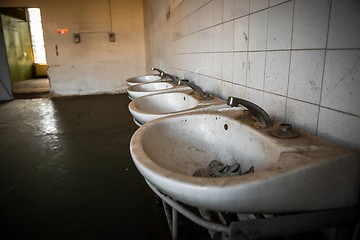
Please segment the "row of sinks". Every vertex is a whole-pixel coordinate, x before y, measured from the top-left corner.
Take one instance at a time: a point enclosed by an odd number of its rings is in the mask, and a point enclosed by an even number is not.
[[[135,85],[128,88],[127,91],[130,99],[135,99],[144,96],[151,95],[156,93],[173,92],[184,90],[188,90],[191,88],[187,86],[177,85],[173,84],[175,83],[167,82],[150,82],[152,83],[147,83]]]
[[[149,75],[145,76],[134,77],[127,80],[129,87],[127,90],[129,97],[132,101],[129,105],[129,110],[133,116],[136,124],[140,126],[152,120],[163,117],[172,115],[176,113],[191,112],[202,110],[208,110],[222,108],[226,106],[226,103],[222,100],[216,97],[209,100],[205,99],[198,95],[187,85],[178,85],[172,82],[171,79],[165,78],[157,78],[157,75]]]
[[[178,86],[166,78],[155,79],[150,75],[130,79],[132,83],[138,78],[138,85],[129,86],[129,95],[133,100],[129,105],[129,110],[140,127],[134,134],[130,143],[131,155],[136,166],[145,179],[163,193],[178,201],[197,207],[220,212],[247,213],[276,213],[310,211],[345,207],[357,204],[359,196],[360,166],[360,156],[359,152],[319,138],[297,128],[293,138],[279,138],[275,133],[283,131],[283,124],[273,121],[271,126],[264,126],[249,109],[242,106],[231,107],[223,100],[214,96],[210,99],[203,99],[186,86]],[[216,178],[193,176],[196,171],[207,166],[216,159],[227,165],[240,164],[242,169],[254,168],[254,172],[245,175]],[[140,92],[136,96],[133,92]]]

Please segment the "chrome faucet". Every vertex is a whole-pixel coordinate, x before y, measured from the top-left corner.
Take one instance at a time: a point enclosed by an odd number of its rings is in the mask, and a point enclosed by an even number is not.
[[[173,83],[177,85],[178,85],[179,80],[180,81],[178,77],[174,75],[164,72],[161,72],[160,75],[162,77],[170,77],[168,78],[172,79]]]
[[[159,71],[160,77],[162,73],[166,73],[165,72],[158,68],[156,68],[152,67],[151,70],[153,71],[157,71],[158,73]]]
[[[189,80],[185,79],[182,80],[178,81],[177,85],[186,85],[190,87],[191,87],[191,89],[195,92],[196,92],[201,96],[201,100],[211,100],[214,98],[209,95],[211,94],[209,94],[203,90],[198,86],[193,83],[189,82]]]
[[[268,114],[259,106],[254,103],[248,101],[240,98],[232,97],[234,96],[229,96],[227,101],[227,105],[234,107],[238,106],[239,104],[247,108],[262,124],[266,125],[266,127],[272,127],[272,121]]]

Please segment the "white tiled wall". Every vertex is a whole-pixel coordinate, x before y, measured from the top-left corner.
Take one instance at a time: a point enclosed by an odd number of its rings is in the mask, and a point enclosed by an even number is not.
[[[170,40],[173,47],[171,54],[173,60],[168,67],[177,75],[188,78],[206,90],[224,99],[231,95],[248,99],[263,107],[274,119],[287,122],[315,134],[360,150],[360,1],[356,0],[207,0],[198,1],[183,0],[173,11],[168,22],[164,22],[164,27],[169,27],[176,37]],[[160,4],[165,5],[170,1],[156,0]],[[153,59],[152,63],[156,65],[157,59]],[[145,10],[145,17],[149,14]]]

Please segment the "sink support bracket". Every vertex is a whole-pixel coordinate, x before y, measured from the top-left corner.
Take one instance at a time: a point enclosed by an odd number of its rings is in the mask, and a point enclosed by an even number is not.
[[[283,236],[323,229],[332,228],[336,228],[336,240],[353,239],[354,235],[360,236],[360,206],[343,208],[300,213],[280,214],[275,214],[268,217],[261,216],[260,218],[247,220],[235,221],[230,223],[229,226],[222,224],[208,221],[195,214],[189,210],[180,203],[174,200],[170,197],[162,193],[154,186],[150,182],[146,181],[150,188],[162,199],[165,211],[168,221],[173,240],[177,238],[178,229],[177,224],[177,218],[178,212],[195,223],[207,229],[220,233],[221,236],[217,235],[219,239],[226,240],[233,240],[237,239],[244,240],[252,240]],[[255,214],[260,216],[262,214]]]
[[[241,239],[248,240],[268,238],[280,236],[284,236],[304,232],[335,227],[337,228],[336,235],[336,240],[345,239],[351,239],[352,232],[355,227],[357,221],[359,221],[360,213],[360,207],[349,207],[340,209],[317,211],[319,212],[310,212],[271,217],[271,218],[258,219],[246,220],[248,221],[232,222],[230,225],[230,239]]]

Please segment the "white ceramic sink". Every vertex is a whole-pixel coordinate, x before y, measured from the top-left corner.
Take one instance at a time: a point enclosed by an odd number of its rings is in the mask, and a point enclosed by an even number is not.
[[[143,124],[150,121],[161,117],[187,112],[198,111],[210,109],[217,109],[226,106],[226,103],[222,100],[215,97],[211,100],[202,100],[198,95],[192,94],[192,90],[182,90],[184,91],[172,92],[168,92],[150,95],[137,98],[132,101],[129,105],[129,110],[133,116],[139,124]]]
[[[179,91],[189,89],[191,88],[185,85],[176,85],[170,82],[150,82],[152,83],[137,84],[139,85],[130,86],[127,90],[128,94],[131,99],[135,99],[140,97],[158,93],[169,92]]]
[[[148,123],[136,131],[131,140],[130,147],[132,157],[136,166],[146,180],[162,192],[176,200],[190,205],[215,211],[243,213],[281,213],[319,210],[351,206],[357,203],[359,195],[360,163],[359,152],[337,145],[300,131],[300,137],[291,139],[282,139],[273,137],[269,133],[270,129],[254,127],[254,121],[249,119],[246,113],[238,109],[208,111],[176,115],[155,120]],[[194,172],[198,169],[206,167],[211,160],[219,160],[226,164],[239,163],[244,171],[254,165],[255,172],[244,175],[218,178],[202,177],[193,177]]]
[[[128,86],[131,86],[139,84],[147,83],[152,82],[159,81],[163,78],[161,76],[154,74],[152,75],[147,75],[132,77],[126,80],[126,82]]]

